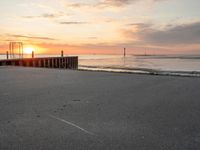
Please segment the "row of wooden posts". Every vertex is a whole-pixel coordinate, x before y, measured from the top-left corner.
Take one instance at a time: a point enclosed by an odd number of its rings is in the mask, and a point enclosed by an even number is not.
[[[76,56],[72,57],[56,57],[38,58],[32,58],[16,59],[0,60],[0,66],[8,66],[6,65],[15,66],[34,67],[54,68],[58,68],[73,69],[78,69],[78,57]]]
[[[25,58],[13,59],[9,59],[8,52],[7,55],[7,60],[0,60],[0,66],[8,66],[6,65],[17,66],[34,67],[54,68],[58,68],[73,69],[78,69],[78,57],[76,56],[64,57],[64,53],[65,52],[61,51],[61,57],[52,57],[38,58],[34,58],[34,52],[32,52],[32,58]]]

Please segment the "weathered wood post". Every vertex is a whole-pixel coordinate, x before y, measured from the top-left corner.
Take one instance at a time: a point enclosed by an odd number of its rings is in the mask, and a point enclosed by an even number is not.
[[[35,67],[36,67],[36,61],[34,60],[32,60],[32,66]]]
[[[54,68],[54,59],[52,57],[51,62],[51,68]]]
[[[43,59],[43,67],[47,66],[45,64],[45,59]]]
[[[50,68],[50,59],[47,59],[47,68]]]
[[[64,58],[65,66],[63,67],[67,68],[67,58]]]
[[[34,51],[32,51],[32,58],[34,58]]]
[[[59,67],[58,66],[58,62],[56,57],[55,62],[55,68]]]
[[[41,67],[41,60],[39,58],[38,63],[38,67]]]
[[[78,69],[79,62],[78,61],[78,57],[76,57],[76,69]]]
[[[15,66],[15,61],[12,61],[11,64],[13,66]]]
[[[58,63],[58,68],[60,68],[60,59],[59,58],[57,59]]]
[[[70,56],[69,61],[69,69],[72,69],[72,60]]]
[[[19,66],[23,66],[23,63],[20,59],[19,64]]]
[[[62,62],[60,57],[59,60],[59,68],[63,68],[60,66],[62,66]]]
[[[74,69],[74,57],[72,57],[72,69]]]
[[[30,65],[29,61],[27,59],[26,63],[26,67],[29,67]]]
[[[63,69],[64,67],[64,58],[61,58],[62,66]]]
[[[8,60],[9,58],[9,54],[7,50],[6,55]]]

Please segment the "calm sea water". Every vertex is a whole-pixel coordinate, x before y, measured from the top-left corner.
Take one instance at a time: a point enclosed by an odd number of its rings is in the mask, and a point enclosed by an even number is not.
[[[81,69],[96,70],[115,71],[134,72],[165,72],[182,73],[199,74],[200,76],[200,56],[189,56],[183,55],[163,56],[165,55],[159,56],[136,56],[130,55],[125,57],[118,55],[79,55],[79,68]],[[37,57],[60,56],[58,55],[38,55],[35,57]],[[0,55],[0,59],[4,59],[7,57],[4,55]]]

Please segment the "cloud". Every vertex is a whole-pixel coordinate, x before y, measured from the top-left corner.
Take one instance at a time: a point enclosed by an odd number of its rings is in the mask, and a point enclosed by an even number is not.
[[[51,14],[45,13],[44,15],[43,13],[41,17],[46,18],[57,18],[61,16],[62,15],[55,14]]]
[[[143,34],[141,34],[141,38],[142,38],[146,41],[151,42],[149,43],[164,44],[196,44],[200,43],[200,22],[195,23],[187,24],[180,25],[166,29],[162,30],[150,29],[144,30]]]
[[[61,13],[56,13],[58,14],[50,13],[46,13],[42,14],[38,16],[23,16],[23,18],[29,19],[42,18],[52,19],[61,17],[65,14]]]
[[[98,4],[102,4],[106,6],[112,6],[121,7],[125,5],[129,5],[137,2],[147,1],[145,0],[105,0],[102,2]],[[154,3],[155,2],[160,2],[165,0],[150,0]]]
[[[140,1],[138,0],[105,0],[103,1],[98,3],[98,5],[102,6],[106,6],[104,7],[109,6],[114,6],[121,7],[121,6],[129,4],[133,2],[134,1],[135,2],[136,1]]]
[[[77,3],[72,3],[68,4],[65,6],[75,8],[88,7],[93,6],[91,4]]]
[[[57,39],[46,37],[31,36],[19,35],[12,34],[8,34],[9,37],[20,38],[32,39],[41,40],[55,40]]]
[[[167,45],[165,46],[171,45],[175,45],[194,44],[199,44],[200,42],[200,22],[196,22],[196,23],[185,24],[173,26],[167,26],[163,29],[157,29],[152,26],[153,25],[147,24],[135,24],[135,25],[138,30],[128,30],[130,29],[124,30],[122,32],[124,36],[130,39],[135,39],[136,36],[139,40],[140,41],[144,43],[156,45]]]
[[[92,4],[88,3],[69,3],[65,6],[75,8],[88,7],[99,8],[114,7],[121,7],[132,4],[138,2],[145,1],[147,0],[104,0],[102,1],[97,1],[97,2]],[[166,0],[150,0],[153,2],[159,2],[164,1]]]
[[[99,39],[96,37],[88,37],[88,39]]]
[[[142,23],[132,23],[128,24],[125,25],[129,26],[134,26],[140,29],[143,28],[148,28],[152,26],[152,24]]]
[[[74,21],[65,21],[67,22],[63,21],[65,22],[59,22],[59,24],[66,25],[71,25],[76,24],[74,25],[79,24],[88,24],[88,22],[84,22]]]

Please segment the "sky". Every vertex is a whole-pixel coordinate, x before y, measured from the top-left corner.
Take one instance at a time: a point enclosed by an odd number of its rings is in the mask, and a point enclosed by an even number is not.
[[[143,54],[146,52],[150,54],[200,54],[200,0],[83,0],[0,0],[0,53],[5,53],[8,49],[9,42],[12,41],[23,42],[25,47],[34,48],[36,53],[57,54],[62,50],[68,54],[121,54],[125,46],[129,54]]]

